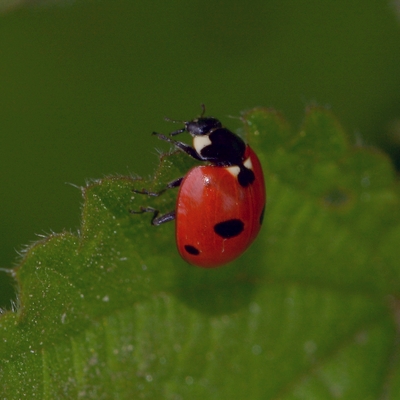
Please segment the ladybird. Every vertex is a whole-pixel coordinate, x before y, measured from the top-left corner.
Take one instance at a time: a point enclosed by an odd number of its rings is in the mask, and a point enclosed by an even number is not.
[[[152,224],[157,226],[176,219],[176,244],[181,257],[190,264],[205,268],[219,267],[239,257],[251,244],[259,233],[262,224],[266,202],[266,192],[262,167],[256,154],[240,137],[224,127],[218,119],[211,117],[204,117],[205,109],[203,105],[203,112],[200,117],[189,121],[183,121],[184,127],[168,135],[173,136],[186,132],[194,138],[192,146],[159,133],[153,132],[159,139],[170,143],[193,158],[206,164],[194,167],[184,176],[169,183],[164,189],[157,193],[144,190],[133,190],[134,192],[154,196],[158,196],[170,188],[179,187],[175,210],[160,216],[159,211],[151,207],[143,207],[138,211],[130,211],[134,214],[148,212],[153,212]]]

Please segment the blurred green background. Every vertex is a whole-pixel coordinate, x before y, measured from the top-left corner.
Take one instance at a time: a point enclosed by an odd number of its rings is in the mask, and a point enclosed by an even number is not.
[[[394,128],[400,113],[400,2],[368,0],[339,0],[334,2],[306,1],[288,2],[275,0],[239,1],[156,1],[108,0],[64,2],[17,2],[0,0],[0,121],[2,142],[0,150],[2,202],[1,217],[0,267],[6,268],[16,264],[16,252],[39,237],[35,235],[66,229],[76,231],[79,227],[81,195],[79,190],[68,184],[83,185],[87,179],[100,178],[108,174],[151,174],[157,161],[155,148],[166,148],[149,135],[153,130],[167,132],[177,128],[162,120],[164,116],[179,119],[189,119],[200,113],[200,104],[205,102],[209,114],[216,116],[233,129],[240,127],[240,121],[228,118],[256,105],[280,109],[296,129],[301,123],[305,106],[314,103],[330,106],[354,141],[383,146],[395,157],[399,151],[400,133]],[[3,273],[0,277],[0,293],[7,298],[8,281]]]

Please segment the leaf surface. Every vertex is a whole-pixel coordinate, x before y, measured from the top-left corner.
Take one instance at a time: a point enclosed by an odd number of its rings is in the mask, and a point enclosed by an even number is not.
[[[153,181],[142,181],[127,177],[109,177],[89,184],[82,190],[84,201],[80,233],[53,234],[29,248],[16,272],[19,289],[19,309],[5,314],[0,318],[0,370],[1,390],[4,398],[167,399],[394,399],[400,396],[398,333],[400,249],[399,187],[389,158],[373,149],[353,146],[331,112],[316,107],[308,109],[300,132],[294,132],[278,113],[260,108],[243,114],[245,136],[262,161],[267,185],[268,203],[264,226],[254,245],[236,261],[220,269],[205,270],[187,265],[179,256],[175,247],[173,223],[152,228],[149,214],[129,214],[147,204],[166,212],[174,208],[176,191],[171,190],[156,199],[131,192],[133,187],[159,190],[168,182],[182,175],[193,164],[184,154],[175,152],[162,157]]]

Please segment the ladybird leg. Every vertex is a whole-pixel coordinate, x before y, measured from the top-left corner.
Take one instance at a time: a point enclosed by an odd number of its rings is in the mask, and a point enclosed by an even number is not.
[[[182,177],[178,178],[172,181],[167,184],[166,189],[168,189],[175,188],[180,186],[184,178],[185,177]]]
[[[169,122],[176,123],[180,123],[185,125],[185,127],[178,130],[174,131],[168,134],[171,136],[174,136],[184,132],[186,131],[186,124],[188,123],[187,121],[175,120],[171,119],[167,117],[164,118],[164,120]]]
[[[161,140],[163,140],[172,144],[193,158],[200,161],[204,161],[204,159],[200,156],[199,155],[194,148],[185,143],[174,140],[162,134],[157,133],[153,131],[153,135],[155,135]]]
[[[175,136],[179,134],[184,133],[186,130],[186,128],[182,128],[182,129],[177,130],[170,133],[169,132],[169,136]]]
[[[167,184],[166,187],[158,192],[151,192],[145,189],[140,190],[132,189],[132,190],[134,193],[143,194],[150,196],[157,197],[165,192],[166,190],[174,188],[179,187],[184,177],[181,177]]]
[[[130,210],[130,213],[135,214],[140,214],[148,212],[152,212],[153,216],[151,222],[152,225],[158,226],[164,223],[169,222],[175,219],[175,211],[172,211],[168,213],[158,216],[159,212],[160,211],[151,207],[140,207],[142,208],[138,211]]]
[[[172,212],[169,212],[160,216],[153,216],[152,223],[152,225],[158,226],[164,223],[169,222],[175,219],[175,211],[170,211]]]

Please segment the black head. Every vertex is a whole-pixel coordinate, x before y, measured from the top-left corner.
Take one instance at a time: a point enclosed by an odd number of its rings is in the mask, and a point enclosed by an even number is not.
[[[185,122],[185,128],[187,132],[193,136],[197,136],[208,135],[214,130],[222,127],[221,123],[218,119],[211,117],[201,117],[191,121]]]

